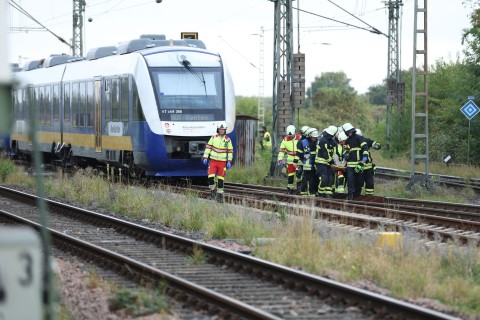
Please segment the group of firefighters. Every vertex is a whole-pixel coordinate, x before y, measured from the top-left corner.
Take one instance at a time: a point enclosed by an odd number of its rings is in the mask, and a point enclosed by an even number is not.
[[[292,125],[287,127],[285,136],[280,144],[277,161],[278,167],[286,167],[287,179],[287,190],[289,194],[299,193],[301,195],[331,198],[334,193],[344,193],[346,185],[348,192],[348,199],[353,200],[361,195],[363,187],[365,186],[365,195],[374,195],[374,180],[375,166],[369,149],[379,150],[382,146],[372,139],[362,136],[361,131],[348,122],[339,127],[329,126],[320,133],[318,129],[305,126],[301,128],[300,134],[296,133],[296,128]],[[268,149],[271,145],[271,136],[263,126],[263,136],[261,142],[262,149]]]
[[[289,125],[286,129],[286,135],[280,144],[277,161],[278,167],[286,167],[287,177],[287,190],[290,195],[297,192],[301,195],[331,198],[335,192],[342,194],[347,186],[349,200],[353,200],[361,195],[364,185],[366,195],[374,195],[374,180],[375,166],[372,160],[370,149],[380,150],[381,145],[372,139],[362,136],[361,131],[348,122],[340,127],[329,126],[320,133],[318,129],[306,126],[302,127],[299,135],[294,125]],[[226,170],[231,168],[233,157],[233,149],[232,142],[226,134],[227,127],[225,123],[220,123],[217,128],[217,133],[211,137],[207,144],[202,160],[204,165],[208,165],[208,180],[211,193],[211,199],[223,203],[224,181]],[[270,149],[272,141],[270,134],[264,126],[261,142],[262,149]]]

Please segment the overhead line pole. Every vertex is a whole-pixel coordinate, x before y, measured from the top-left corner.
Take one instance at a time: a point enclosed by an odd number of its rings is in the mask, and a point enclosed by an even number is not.
[[[83,56],[83,46],[84,24],[84,15],[86,3],[85,0],[73,0],[73,28],[72,51],[72,55],[78,57]]]
[[[294,113],[291,94],[291,77],[293,54],[292,0],[268,0],[274,2],[275,7],[274,14],[274,45],[273,78],[272,109],[273,113],[272,130],[272,155],[270,171],[270,177],[279,173],[276,164],[276,158],[278,150],[277,142],[286,130],[287,126],[294,123]]]

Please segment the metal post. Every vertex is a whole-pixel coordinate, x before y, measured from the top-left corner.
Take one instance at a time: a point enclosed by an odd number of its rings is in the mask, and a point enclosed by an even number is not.
[[[471,120],[469,120],[468,133],[468,139],[467,156],[467,166],[471,165],[470,164],[470,136],[471,124]]]

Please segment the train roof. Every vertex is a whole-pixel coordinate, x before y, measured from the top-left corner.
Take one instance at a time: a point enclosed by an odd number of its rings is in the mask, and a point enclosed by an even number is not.
[[[32,60],[25,63],[23,67],[23,71],[30,71],[40,68],[47,68],[62,64],[86,59],[87,60],[94,60],[115,55],[121,55],[153,48],[166,47],[186,47],[202,49],[206,50],[207,49],[203,41],[196,39],[186,39],[174,40],[172,39],[166,40],[165,35],[155,34],[144,34],[146,35],[141,35],[139,39],[135,39],[121,43],[117,46],[104,46],[90,49],[85,57],[76,57],[64,54],[60,55],[52,55],[46,59]],[[21,69],[16,68],[15,71],[22,71]]]

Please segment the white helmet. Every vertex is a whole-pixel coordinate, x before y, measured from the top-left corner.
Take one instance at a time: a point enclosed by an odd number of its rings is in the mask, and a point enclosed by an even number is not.
[[[344,127],[340,126],[336,129],[338,129],[338,132],[336,133],[344,132],[343,128]]]
[[[352,126],[353,125],[349,123],[345,123],[342,127],[344,132],[348,134],[350,132],[354,132],[355,130],[356,129]]]
[[[357,135],[363,136],[362,135],[362,133],[360,129],[356,128],[355,130]]]
[[[225,122],[221,122],[217,124],[217,133],[219,133],[219,130],[222,129],[226,130],[227,128],[227,126]]]
[[[315,128],[311,128],[309,132],[309,137],[316,138],[320,137],[319,136],[319,131]]]
[[[339,142],[346,141],[348,137],[347,136],[345,133],[346,132],[341,131],[343,132],[341,132],[338,134],[338,138]]]
[[[325,129],[325,132],[332,136],[335,136],[336,132],[337,134],[338,129],[337,127],[332,125]]]
[[[295,135],[295,133],[296,129],[294,125],[289,125],[286,129],[286,134],[289,135]]]
[[[300,132],[302,135],[306,135],[307,131],[312,128],[308,127],[310,126],[303,126],[300,131]]]

